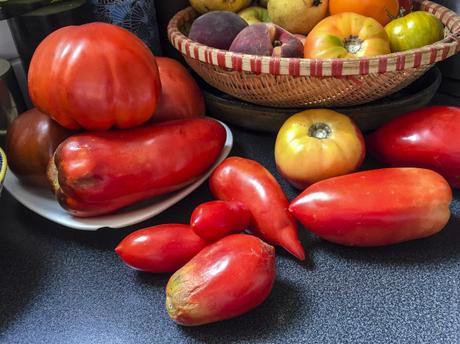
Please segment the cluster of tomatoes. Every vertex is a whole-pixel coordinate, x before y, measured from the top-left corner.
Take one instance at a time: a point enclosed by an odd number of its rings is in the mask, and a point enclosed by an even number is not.
[[[320,21],[308,34],[304,42],[305,58],[346,58],[381,55],[422,47],[441,40],[444,36],[444,27],[440,20],[430,13],[423,11],[411,12],[412,3],[408,1],[386,0],[358,1],[329,0],[329,16]]]

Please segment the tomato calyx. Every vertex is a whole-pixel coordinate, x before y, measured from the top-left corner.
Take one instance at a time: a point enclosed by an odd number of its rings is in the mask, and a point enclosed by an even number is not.
[[[332,130],[331,129],[327,124],[320,122],[321,123],[316,123],[311,126],[310,127],[308,131],[308,135],[314,138],[320,139],[326,139],[332,134]]]
[[[275,47],[279,47],[282,46],[282,42],[279,40],[274,40],[273,42],[273,46]]]
[[[344,40],[344,46],[347,51],[352,54],[354,54],[358,53],[361,49],[364,41],[362,40],[357,36],[350,35],[349,37]]]

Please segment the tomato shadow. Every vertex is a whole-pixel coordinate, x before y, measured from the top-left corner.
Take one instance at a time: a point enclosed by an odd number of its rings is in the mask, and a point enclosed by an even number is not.
[[[244,341],[251,342],[252,340],[260,342],[265,339],[268,341],[291,328],[295,327],[299,327],[308,322],[310,317],[308,296],[293,285],[288,282],[281,280],[277,280],[270,295],[264,303],[258,307],[245,314],[235,318],[211,324],[195,327],[187,327],[179,326],[179,331],[198,342],[215,343],[226,343]]]

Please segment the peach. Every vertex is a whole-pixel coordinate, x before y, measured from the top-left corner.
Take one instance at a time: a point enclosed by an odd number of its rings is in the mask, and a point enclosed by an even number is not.
[[[303,43],[296,37],[276,24],[270,23],[259,23],[248,26],[244,29],[236,36],[229,49],[230,51],[240,53],[265,56],[292,57],[303,57]]]
[[[226,11],[212,11],[214,12],[209,12],[199,17],[192,23],[188,37],[192,40],[210,47],[227,50],[238,33],[248,26],[247,22],[238,15],[232,12]]]

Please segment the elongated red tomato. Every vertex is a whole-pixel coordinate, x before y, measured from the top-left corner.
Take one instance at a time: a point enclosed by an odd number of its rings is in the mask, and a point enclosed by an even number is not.
[[[269,243],[281,246],[300,260],[305,259],[305,252],[298,238],[297,226],[293,217],[288,211],[289,202],[279,184],[270,172],[256,161],[239,157],[231,157],[222,162],[211,175],[209,182],[212,193],[218,199],[228,201],[238,201],[243,203],[252,213],[251,229],[256,234]]]
[[[88,132],[73,136],[62,143],[57,149],[48,167],[48,178],[59,202],[66,210],[77,216],[93,216],[111,212],[144,199],[174,191],[192,182],[209,169],[219,155],[225,143],[226,133],[224,128],[219,122],[209,119],[185,119],[125,130],[101,132]]]
[[[154,55],[140,39],[126,29],[106,23],[95,22],[78,26],[67,26],[53,32],[42,41],[35,51],[31,60],[28,76],[28,86],[31,99],[37,108],[50,116],[64,127],[71,129],[84,128],[88,130],[104,130],[112,127],[125,128],[137,126],[145,122],[155,113],[161,91],[160,79]]]
[[[449,205],[452,199],[452,192],[446,180],[440,175],[430,170],[415,168],[389,168],[365,171],[323,180],[305,189],[291,204],[289,209],[294,215],[308,230],[329,241],[340,244],[352,246],[379,246],[397,243],[429,236],[439,232],[446,224],[450,216]]]
[[[254,236],[243,234],[235,234],[226,237],[208,246],[201,251],[185,265],[171,276],[166,287],[166,308],[171,318],[179,324],[190,326],[210,323],[238,316],[260,305],[269,295],[274,283],[276,273],[275,268],[275,249]]]
[[[121,241],[115,249],[116,252],[127,265],[135,269],[143,271],[157,273],[174,272],[183,266],[207,245],[208,243],[194,233],[190,226],[181,224],[164,224],[138,230],[130,234]]]
[[[441,174],[447,179],[451,186],[456,188],[460,187],[460,107],[433,106],[411,112],[394,119],[371,134],[367,136],[366,141],[370,155],[389,166],[400,167],[419,167],[431,169]]]
[[[240,202],[224,201],[211,201],[202,204],[195,208],[191,216],[190,223],[195,233],[204,239],[210,241],[214,241],[222,238],[230,234],[238,233],[248,228],[251,218],[251,214],[245,205]]]

